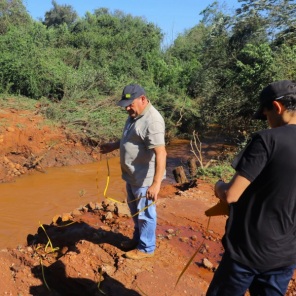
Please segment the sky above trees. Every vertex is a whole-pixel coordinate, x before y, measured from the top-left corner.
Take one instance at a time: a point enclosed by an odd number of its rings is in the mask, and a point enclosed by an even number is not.
[[[92,13],[95,9],[104,7],[113,11],[117,9],[134,16],[144,17],[148,21],[153,23],[160,27],[165,36],[164,41],[164,45],[171,44],[178,35],[198,24],[201,18],[200,14],[206,7],[214,2],[214,0],[205,0],[201,1],[191,0],[160,0],[150,0],[146,1],[132,0],[89,0],[85,1],[77,0],[57,0],[56,2],[60,5],[71,5],[78,14],[79,16],[83,16],[88,11]],[[52,0],[24,0],[23,2],[31,16],[36,19],[41,18],[43,19],[46,11],[49,11],[52,7]],[[229,0],[225,1],[219,1],[223,7],[232,11],[239,5],[237,0]]]

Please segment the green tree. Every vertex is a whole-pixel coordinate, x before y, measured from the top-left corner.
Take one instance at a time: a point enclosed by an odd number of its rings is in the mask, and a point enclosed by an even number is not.
[[[18,26],[24,26],[32,21],[29,15],[26,10],[25,6],[23,5],[22,0],[0,0],[0,34],[2,34],[6,33],[9,27],[9,26],[13,25]]]
[[[237,0],[242,3],[241,7],[237,10],[237,14],[241,19],[248,18],[251,16],[259,15],[263,19],[265,24],[264,28],[273,40],[278,33],[283,32],[289,33],[291,28],[295,28],[296,14],[296,4],[294,0]]]
[[[280,80],[284,78],[287,79],[295,80],[296,78],[296,45],[291,45],[288,41],[287,44],[284,44],[280,46],[280,47],[273,51],[274,55],[274,63],[273,67],[274,76],[274,80]]]
[[[4,35],[0,35],[0,49],[1,53],[0,58],[0,91],[5,92],[19,94],[33,98],[40,98],[41,96],[52,97],[63,96],[62,78],[66,70],[66,66],[61,62],[55,49],[49,47],[46,41],[47,37],[46,27],[39,23],[34,23],[30,26],[24,27],[11,27],[9,31]]]
[[[248,43],[256,44],[260,44],[268,41],[267,35],[265,31],[262,31],[262,27],[265,27],[265,22],[260,16],[256,15],[252,15],[247,18],[241,19],[236,17],[236,21],[233,24],[231,31],[231,35],[229,39],[229,51],[232,55],[238,52],[244,48]]]
[[[173,83],[180,89],[185,91],[186,93],[190,93],[190,89],[192,81],[195,76],[199,71],[201,67],[200,57],[202,52],[203,42],[205,34],[206,28],[203,24],[200,24],[187,31],[177,37],[172,46],[167,49],[166,56],[169,63],[178,64],[180,69],[178,76]]]
[[[194,35],[186,34],[187,42],[184,42],[182,51],[177,47],[169,50],[172,52],[178,52],[182,53],[179,57],[181,60],[198,61],[199,65],[191,72],[190,82],[187,89],[187,93],[194,99],[197,104],[199,110],[198,115],[206,127],[214,123],[220,125],[222,130],[236,133],[240,129],[251,130],[250,120],[256,107],[257,94],[259,89],[265,82],[270,80],[273,74],[273,62],[271,49],[267,43],[268,39],[266,33],[262,28],[265,24],[259,16],[254,16],[242,19],[236,17],[232,17],[221,10],[218,3],[215,2],[202,12],[203,16],[202,22],[197,26],[199,34],[192,38]],[[189,50],[191,42],[194,50]]]
[[[109,86],[110,90],[114,90],[118,84],[118,86],[130,81],[147,82],[149,62],[149,55],[152,54],[157,59],[160,54],[160,45],[162,38],[161,30],[156,26],[139,17],[134,17],[128,14],[117,11],[110,13],[108,9],[102,8],[96,10],[92,16],[89,12],[73,26],[72,33],[72,38],[69,44],[71,47],[79,49],[84,52],[84,56],[93,66],[96,70],[100,70],[104,69],[104,73],[109,73],[108,81],[110,82]]]
[[[67,24],[68,26],[74,23],[78,18],[78,16],[76,12],[71,5],[58,5],[56,1],[54,0],[52,2],[53,8],[45,13],[45,18],[43,23],[48,27],[53,26],[58,26],[63,24]]]
[[[187,92],[192,96],[201,98],[204,97],[208,97],[222,90],[229,81],[229,73],[227,69],[229,68],[229,54],[228,50],[229,30],[229,16],[220,11],[217,1],[206,9],[203,13],[204,16],[202,22],[205,27],[204,33],[200,43],[199,60],[201,66],[191,79],[191,82]]]

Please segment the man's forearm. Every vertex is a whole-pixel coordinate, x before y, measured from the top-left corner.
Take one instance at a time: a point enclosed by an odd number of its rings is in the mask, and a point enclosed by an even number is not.
[[[155,148],[156,161],[155,174],[152,182],[160,185],[164,176],[166,167],[166,158],[167,154],[164,146],[159,147]]]
[[[104,154],[108,153],[120,148],[120,140],[116,141],[118,142],[111,142],[103,144],[100,147],[100,152]]]
[[[121,148],[120,147],[120,140],[118,140],[118,141],[113,143],[114,150]]]
[[[221,180],[218,181],[215,185],[215,195],[223,201],[230,203],[237,202],[240,197],[244,191],[249,185],[250,181],[244,177],[239,175],[238,173],[234,173],[236,174],[234,175],[229,183],[226,183]]]

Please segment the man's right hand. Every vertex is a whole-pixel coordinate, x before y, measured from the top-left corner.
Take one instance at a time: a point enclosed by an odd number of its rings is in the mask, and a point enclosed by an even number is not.
[[[113,151],[117,149],[119,149],[120,145],[120,141],[116,142],[111,142],[100,145],[100,153],[105,154]]]

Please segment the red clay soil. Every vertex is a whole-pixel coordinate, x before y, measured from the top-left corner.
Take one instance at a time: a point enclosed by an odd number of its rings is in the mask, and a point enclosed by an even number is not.
[[[218,202],[213,193],[213,185],[199,179],[194,186],[186,190],[181,190],[177,185],[167,185],[162,187],[158,202],[157,249],[153,258],[137,261],[124,258],[125,251],[120,247],[120,242],[132,236],[132,221],[125,203],[115,203],[107,200],[101,204],[91,202],[80,209],[68,209],[72,214],[54,217],[52,222],[36,229],[36,233],[28,234],[26,245],[11,249],[0,250],[0,295],[46,295],[62,296],[73,295],[112,295],[119,296],[156,295],[160,296],[189,295],[195,296],[204,295],[223,252],[221,241],[227,216],[206,217],[204,212]],[[44,120],[37,112],[13,110],[0,110],[0,182],[8,182],[35,169],[42,170],[47,167],[69,165],[94,161],[99,157],[95,150],[84,146],[65,129],[47,126]],[[295,278],[293,278],[286,295],[296,295]],[[196,255],[176,286],[178,278],[191,257],[197,251]]]

